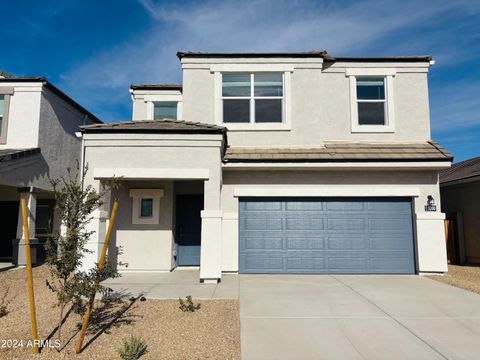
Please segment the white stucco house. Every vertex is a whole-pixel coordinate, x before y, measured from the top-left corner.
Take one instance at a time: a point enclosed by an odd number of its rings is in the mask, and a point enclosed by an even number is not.
[[[121,189],[111,192],[111,199],[95,215],[90,228],[97,233],[88,244],[92,252],[83,266],[92,266],[98,259],[113,198],[119,198],[120,205],[110,250],[112,256],[120,246],[123,252],[117,257],[120,271],[166,271],[185,266],[198,266],[202,282],[218,282],[225,272],[254,273],[312,273],[401,274],[441,273],[447,271],[443,218],[440,208],[438,172],[451,166],[452,156],[438,144],[431,140],[427,75],[433,62],[430,56],[368,58],[334,57],[324,51],[291,53],[217,53],[177,52],[183,71],[183,84],[132,85],[133,121],[82,126],[82,159],[90,170],[83,182],[100,188],[105,180],[121,176]]]
[[[45,258],[43,244],[54,228],[58,228],[59,223],[54,214],[54,199],[49,178],[54,179],[67,175],[67,168],[74,167],[81,156],[81,140],[76,136],[80,125],[102,123],[99,119],[43,77],[16,76],[0,71],[0,213],[2,228],[0,234],[0,261],[20,265],[24,264],[24,246],[25,242],[22,226],[22,218],[19,206],[21,197],[27,200],[29,215],[29,231],[33,248],[32,255],[39,261]]]

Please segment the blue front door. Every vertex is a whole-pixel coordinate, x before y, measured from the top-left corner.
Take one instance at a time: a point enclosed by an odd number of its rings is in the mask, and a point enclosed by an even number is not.
[[[200,213],[203,209],[203,195],[177,195],[176,202],[176,233],[177,255],[177,266],[200,266],[201,225],[201,218]]]

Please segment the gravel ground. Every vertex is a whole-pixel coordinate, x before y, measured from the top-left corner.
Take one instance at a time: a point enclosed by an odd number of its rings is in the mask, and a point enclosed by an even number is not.
[[[89,326],[82,354],[75,356],[74,349],[81,317],[73,313],[69,315],[62,328],[62,342],[63,350],[59,352],[53,348],[43,350],[41,356],[33,356],[31,348],[5,348],[5,340],[9,339],[26,340],[30,338],[30,324],[26,278],[26,271],[21,268],[0,273],[0,300],[8,286],[9,290],[7,299],[14,298],[8,306],[9,314],[0,319],[0,359],[28,359],[32,358],[43,359],[120,359],[117,350],[121,345],[123,339],[133,334],[141,337],[148,344],[148,353],[141,359],[240,359],[240,334],[239,305],[237,300],[201,300],[201,309],[193,313],[184,313],[179,309],[177,300],[152,300],[131,302],[127,300],[119,303],[104,305],[100,302],[97,303],[93,326]],[[34,268],[34,278],[38,331],[40,339],[47,339],[52,332],[51,341],[57,340],[57,334],[53,333],[58,322],[59,309],[54,306],[55,296],[47,288],[44,282],[49,273],[45,266]]]
[[[448,265],[449,270],[448,273],[442,276],[427,276],[431,279],[442,282],[461,288],[480,294],[480,266],[470,266]]]

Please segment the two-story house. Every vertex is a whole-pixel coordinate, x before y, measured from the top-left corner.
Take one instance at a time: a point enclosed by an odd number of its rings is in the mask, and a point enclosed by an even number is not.
[[[0,234],[0,261],[12,261],[16,264],[24,264],[24,243],[21,212],[19,208],[20,197],[26,198],[29,209],[29,232],[33,244],[39,244],[33,248],[39,260],[45,256],[42,245],[54,226],[59,226],[53,215],[54,200],[49,179],[54,179],[67,175],[67,168],[75,168],[76,161],[81,162],[81,141],[78,136],[79,126],[101,122],[100,120],[43,77],[17,77],[1,72],[0,77],[0,213],[2,228]]]
[[[184,76],[182,85],[132,85],[133,121],[82,127],[84,160],[91,170],[84,181],[98,188],[111,177],[121,177],[122,187],[110,194],[121,202],[110,251],[121,246],[120,271],[169,271],[176,267],[199,266],[201,280],[205,282],[219,281],[223,272],[256,273],[390,273],[409,274],[447,271],[443,220],[445,215],[440,213],[438,171],[451,165],[452,156],[431,139],[430,128],[427,73],[433,63],[430,56],[367,58],[336,58],[323,51],[291,53],[214,53],[178,52]],[[91,228],[97,232],[88,245],[92,253],[85,266],[92,266],[98,258],[109,212],[107,206],[95,213]]]

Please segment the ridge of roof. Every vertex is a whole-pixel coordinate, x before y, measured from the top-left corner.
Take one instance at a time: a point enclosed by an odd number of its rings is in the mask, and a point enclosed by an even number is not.
[[[73,99],[50,82],[49,82],[47,78],[42,76],[14,76],[12,77],[0,77],[0,84],[8,82],[13,83],[35,82],[39,82],[43,84],[46,88],[70,105],[75,108],[82,113],[86,115],[95,123],[103,123],[100,119]]]
[[[182,133],[187,132],[198,132],[221,133],[226,133],[227,128],[218,125],[201,123],[199,122],[192,122],[180,120],[164,119],[157,120],[141,120],[118,122],[101,124],[85,125],[80,127],[81,132],[138,132],[142,133],[149,132],[175,132],[177,131]]]

